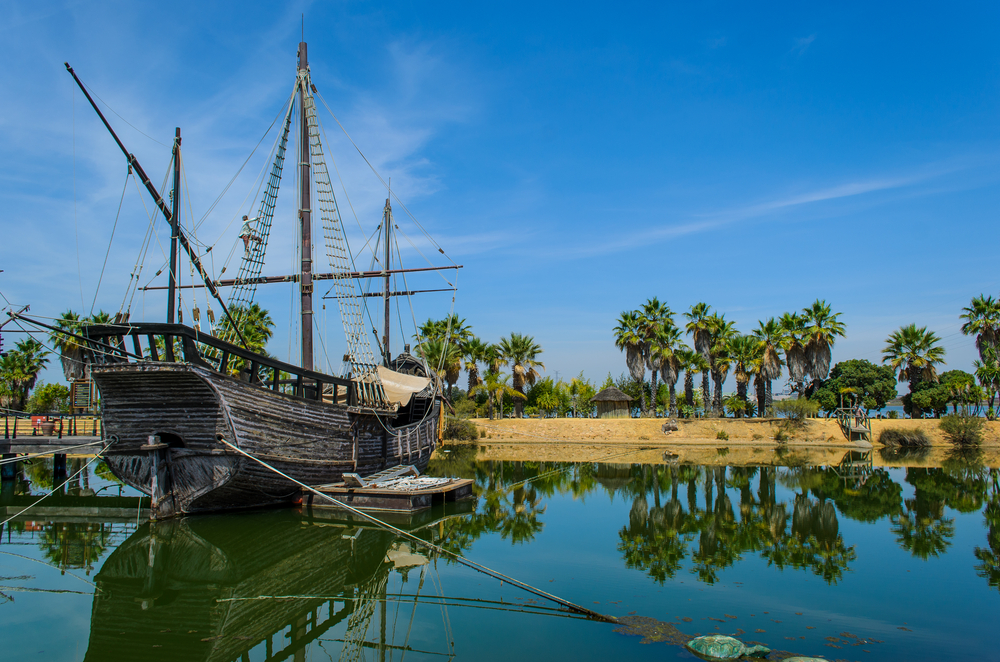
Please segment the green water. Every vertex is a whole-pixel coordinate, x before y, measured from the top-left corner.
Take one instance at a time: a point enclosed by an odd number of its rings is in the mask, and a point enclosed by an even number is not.
[[[132,517],[96,518],[79,514],[24,515],[4,526],[0,540],[0,619],[5,660],[323,660],[696,659],[677,642],[695,634],[724,633],[770,646],[774,661],[791,653],[847,660],[1000,660],[993,643],[1000,607],[1000,474],[968,458],[951,460],[942,468],[869,469],[853,474],[837,467],[726,467],[478,461],[475,447],[453,447],[445,460],[433,463],[429,473],[475,478],[478,497],[473,513],[433,511],[404,524],[418,536],[595,611],[618,617],[646,617],[627,628],[577,617],[559,606],[321,508],[199,517],[138,526]],[[83,472],[60,490],[66,504],[78,494],[109,512],[130,494],[101,470]],[[52,488],[51,465],[37,462],[14,484],[4,483],[4,500]]]

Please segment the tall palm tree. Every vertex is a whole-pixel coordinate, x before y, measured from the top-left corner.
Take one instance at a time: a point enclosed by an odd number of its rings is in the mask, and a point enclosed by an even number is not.
[[[459,378],[462,364],[460,351],[452,344],[446,342],[443,338],[429,340],[425,340],[418,346],[416,351],[426,361],[429,372],[439,380],[448,384],[449,390],[449,400],[452,395],[452,388]]]
[[[39,373],[49,361],[47,357],[49,353],[41,343],[30,337],[17,343],[14,349],[0,359],[0,387],[4,391],[3,396],[6,405],[18,410],[23,410],[28,398],[28,394],[35,384]]]
[[[678,361],[678,369],[685,371],[684,390],[687,406],[694,408],[694,374],[701,372],[703,359],[701,355],[685,346],[682,346],[674,351],[674,356]]]
[[[669,348],[665,348],[662,343],[665,337],[662,332],[669,326],[673,326],[673,312],[666,303],[661,303],[656,296],[646,301],[639,313],[646,341],[644,351],[646,366],[651,372],[651,384],[652,402],[647,413],[651,412],[655,417],[657,394],[657,378],[663,358],[669,354]]]
[[[809,365],[803,341],[806,334],[806,328],[804,316],[794,313],[784,313],[779,321],[784,333],[784,341],[783,346],[790,379],[799,398],[804,397],[804,380],[808,372]]]
[[[626,363],[631,376],[641,384],[644,383],[645,371],[645,362],[644,351],[646,340],[641,315],[636,311],[625,311],[619,316],[618,324],[613,331],[615,335],[615,346],[626,354]],[[641,412],[646,410],[645,393],[644,389],[640,389]]]
[[[969,307],[963,308],[963,314],[959,317],[965,321],[960,328],[963,334],[976,336],[976,345],[981,361],[985,362],[984,352],[989,348],[997,349],[1000,338],[1000,302],[994,301],[992,297],[982,295],[972,299]]]
[[[711,336],[710,357],[711,371],[714,383],[713,408],[716,416],[723,416],[722,393],[723,385],[728,375],[731,365],[728,352],[730,340],[738,335],[734,322],[727,322],[724,315],[715,314],[710,317],[710,330]]]
[[[49,335],[49,339],[52,345],[60,354],[60,359],[66,381],[87,378],[86,366],[83,360],[82,347],[78,339],[66,334],[71,333],[79,334],[83,322],[78,314],[71,310],[67,310],[56,319],[54,325],[59,331],[52,330]]]
[[[888,363],[891,368],[898,373],[899,382],[909,382],[910,400],[919,381],[938,381],[935,365],[943,362],[945,349],[937,345],[941,339],[925,327],[918,328],[915,324],[909,324],[890,334],[886,341],[887,345],[882,351],[883,363]],[[922,415],[919,408],[911,404],[911,417],[918,418]]]
[[[829,374],[831,358],[831,349],[837,337],[844,337],[846,333],[846,326],[837,319],[842,313],[833,313],[829,304],[822,300],[817,299],[811,306],[803,309],[806,328],[806,343],[805,350],[810,373],[813,383],[813,388],[817,387],[819,382],[827,378]]]
[[[785,333],[780,323],[772,317],[765,322],[761,321],[757,329],[752,332],[760,345],[762,354],[758,375],[763,383],[764,389],[764,396],[762,402],[758,403],[759,415],[764,416],[766,412],[772,405],[772,381],[780,377],[782,363],[779,351],[784,343]]]
[[[761,352],[760,342],[753,335],[737,335],[729,340],[727,344],[727,352],[734,369],[734,374],[737,384],[737,396],[745,403],[749,403],[747,396],[748,384],[754,372],[754,364],[758,359]]]
[[[486,363],[489,359],[489,350],[491,346],[487,343],[475,336],[471,336],[469,339],[462,343],[461,348],[462,355],[465,361],[464,366],[468,374],[468,395],[471,397],[473,389],[483,381],[479,369],[479,363]]]
[[[707,303],[700,302],[691,306],[690,310],[683,314],[689,320],[685,327],[686,332],[692,335],[693,339],[694,350],[703,357],[705,366],[702,372],[702,392],[704,410],[707,415],[709,409],[710,395],[709,376],[711,365],[711,347],[712,343],[710,307]]]
[[[658,337],[656,346],[661,358],[659,368],[660,375],[664,383],[668,384],[669,394],[668,416],[674,417],[677,415],[676,386],[683,365],[676,354],[681,348],[687,348],[680,342],[681,330],[672,324],[662,330]]]
[[[525,384],[533,385],[540,375],[535,368],[545,369],[544,364],[536,359],[543,351],[541,346],[534,342],[533,337],[512,332],[509,337],[501,338],[499,345],[500,353],[510,365],[512,370],[512,385],[514,389],[523,395],[525,394]],[[523,400],[519,399],[515,401],[516,415],[521,417],[523,408]]]
[[[993,406],[995,396],[1000,389],[1000,360],[998,356],[997,350],[992,347],[986,347],[981,361],[974,361],[975,374],[981,385],[985,389],[988,399],[990,408]]]

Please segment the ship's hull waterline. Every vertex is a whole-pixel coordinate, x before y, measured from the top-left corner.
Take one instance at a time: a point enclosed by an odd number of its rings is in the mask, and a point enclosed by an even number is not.
[[[440,402],[436,399],[422,419],[398,428],[391,425],[392,417],[338,403],[306,399],[265,389],[190,363],[142,362],[95,367],[92,375],[100,391],[106,434],[112,441],[104,459],[118,479],[153,498],[152,515],[159,520],[176,515],[270,506],[293,502],[300,494],[300,488],[267,467],[232,450],[225,441],[308,486],[338,482],[345,471],[366,475],[403,463],[425,469],[437,442]]]

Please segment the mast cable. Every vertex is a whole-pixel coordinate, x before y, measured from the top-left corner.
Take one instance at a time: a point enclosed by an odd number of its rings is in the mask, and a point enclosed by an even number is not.
[[[305,490],[330,502],[336,506],[399,536],[454,560],[458,563],[500,580],[505,581],[521,589],[562,605],[576,612],[587,615],[594,619],[606,622],[617,623],[618,619],[597,612],[564,599],[497,571],[421,538],[413,534],[391,525],[361,510],[339,500],[295,479],[264,461],[243,450],[220,435],[217,435],[217,439],[235,452],[252,460]]]
[[[131,167],[129,167],[124,184],[110,239],[96,288],[93,302],[89,313],[92,317],[96,303],[110,253],[117,225],[119,220],[125,194],[127,190],[128,181],[131,174]]]

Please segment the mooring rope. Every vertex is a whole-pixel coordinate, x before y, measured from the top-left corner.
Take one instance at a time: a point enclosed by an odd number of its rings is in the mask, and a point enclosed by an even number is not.
[[[240,454],[252,460],[304,489],[369,522],[438,553],[452,558],[459,563],[500,580],[505,581],[526,591],[562,605],[576,612],[585,614],[596,620],[612,623],[618,623],[618,619],[612,616],[602,614],[559,597],[468,559],[461,555],[438,546],[353,507],[291,477],[274,467],[241,449],[220,436],[218,440]]]

